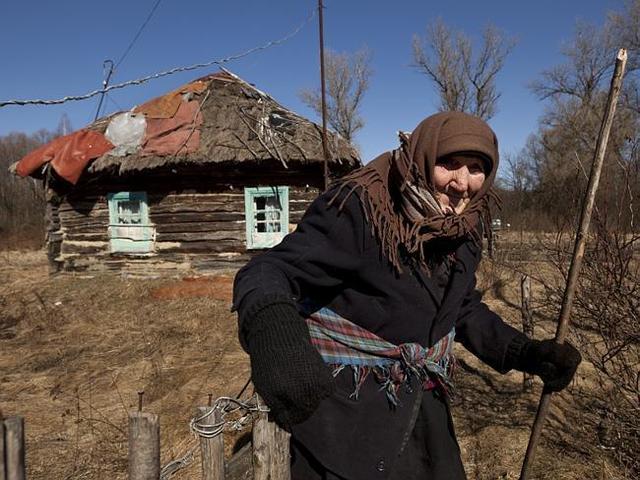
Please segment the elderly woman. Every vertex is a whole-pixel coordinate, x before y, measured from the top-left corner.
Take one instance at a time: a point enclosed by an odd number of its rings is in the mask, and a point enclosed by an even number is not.
[[[296,229],[277,246],[249,262],[235,277],[234,304],[238,311],[240,339],[251,360],[253,382],[279,424],[291,431],[292,475],[293,479],[465,479],[447,399],[452,389],[453,339],[500,373],[516,369],[540,375],[548,390],[557,391],[568,385],[581,358],[571,345],[530,339],[505,323],[483,303],[474,278],[481,257],[482,229],[489,228],[491,189],[499,162],[496,136],[483,120],[457,111],[428,116],[408,137],[402,135],[399,149],[379,156],[364,167],[343,178],[315,200]]]

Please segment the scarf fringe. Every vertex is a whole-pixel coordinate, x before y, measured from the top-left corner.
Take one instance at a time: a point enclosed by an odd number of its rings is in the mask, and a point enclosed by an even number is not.
[[[439,389],[450,399],[455,396],[455,389],[452,379],[455,368],[455,359],[454,355],[445,356],[438,362],[426,361],[425,365],[419,366],[403,360],[391,361],[385,365],[369,366],[340,364],[332,366],[332,374],[334,378],[346,368],[351,368],[354,389],[348,398],[358,400],[361,387],[372,372],[380,386],[379,391],[384,392],[390,405],[397,408],[400,404],[398,393],[403,385],[409,392],[413,391],[413,383],[417,382],[425,390]]]

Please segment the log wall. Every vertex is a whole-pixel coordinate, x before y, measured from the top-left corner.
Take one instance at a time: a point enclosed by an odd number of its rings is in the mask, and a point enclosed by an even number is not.
[[[50,202],[47,213],[49,219],[48,234],[48,249],[52,271],[58,270],[81,273],[118,272],[132,276],[153,277],[205,273],[222,269],[235,269],[243,265],[259,251],[246,251],[244,186],[267,185],[289,185],[289,205],[290,229],[298,222],[311,202],[319,193],[319,189],[306,185],[304,176],[290,177],[250,183],[239,177],[231,184],[227,176],[223,182],[199,178],[191,183],[181,178],[179,188],[168,189],[168,183],[161,178],[145,179],[145,183],[132,177],[126,181],[111,182],[82,186],[65,195],[57,206]],[[155,229],[154,252],[142,254],[111,253],[108,234],[109,214],[106,194],[119,191],[146,191],[147,195],[150,221]],[[284,183],[293,180],[299,185]]]

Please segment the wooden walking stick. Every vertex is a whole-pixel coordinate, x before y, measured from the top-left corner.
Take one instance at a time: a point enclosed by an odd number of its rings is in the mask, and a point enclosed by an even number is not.
[[[627,59],[626,49],[620,49],[617,55],[615,66],[608,97],[605,113],[598,137],[586,194],[583,204],[578,231],[576,235],[574,249],[555,338],[556,343],[563,344],[569,325],[569,317],[576,289],[578,276],[584,254],[586,239],[599,181],[609,135],[615,112],[617,101],[621,88],[623,75]],[[526,480],[529,468],[532,463],[535,451],[550,404],[551,392],[543,391],[533,426],[519,480]]]

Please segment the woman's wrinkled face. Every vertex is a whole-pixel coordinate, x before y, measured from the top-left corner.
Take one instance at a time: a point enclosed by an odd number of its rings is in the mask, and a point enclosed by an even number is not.
[[[434,170],[434,184],[436,191],[436,197],[445,214],[454,212],[460,214],[465,208],[474,194],[480,190],[485,180],[484,162],[478,157],[467,154],[453,154],[437,160]]]

